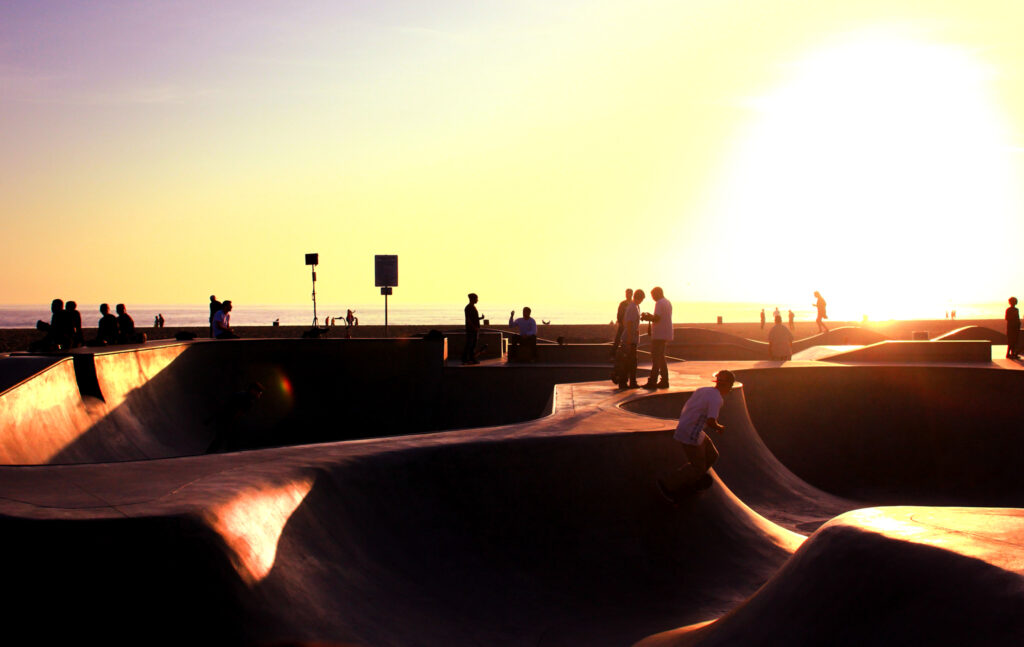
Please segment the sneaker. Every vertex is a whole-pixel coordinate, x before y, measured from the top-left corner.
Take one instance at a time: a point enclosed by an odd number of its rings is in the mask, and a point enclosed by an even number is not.
[[[657,383],[656,388],[659,389],[666,389],[670,388],[669,383],[666,381],[661,381]]]
[[[657,388],[658,388],[658,386],[656,382],[652,381],[647,381],[643,386],[644,389],[653,390]]]
[[[639,388],[640,386],[637,382],[633,381],[635,382],[630,382],[627,387],[627,388],[632,389]]]

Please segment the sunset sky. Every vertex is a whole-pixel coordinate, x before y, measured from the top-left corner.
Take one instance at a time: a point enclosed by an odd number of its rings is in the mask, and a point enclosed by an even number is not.
[[[470,290],[487,302],[615,303],[623,288],[662,285],[672,301],[745,301],[809,306],[813,290],[821,290],[840,313],[909,317],[966,302],[998,301],[1024,292],[1021,252],[1024,191],[1024,3],[1005,1],[676,1],[246,2],[9,2],[0,4],[0,303],[45,304],[56,295],[81,302],[200,303],[213,291],[249,303],[306,303],[310,294],[305,252],[320,253],[318,296],[327,303],[374,302],[373,255],[398,254],[401,280],[393,298],[404,304],[462,303]]]

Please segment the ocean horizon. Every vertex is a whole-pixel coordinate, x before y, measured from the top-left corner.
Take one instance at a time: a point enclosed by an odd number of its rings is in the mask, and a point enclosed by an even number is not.
[[[714,323],[720,315],[725,323],[756,322],[763,307],[770,321],[774,305],[747,303],[693,302],[673,301],[675,323]],[[236,304],[230,316],[234,326],[267,326],[278,320],[282,326],[310,326],[313,321],[312,305],[276,304]],[[155,317],[162,313],[167,327],[192,327],[208,325],[208,305],[154,304],[129,305],[128,311],[138,327],[152,326]],[[388,304],[388,321],[389,325],[427,325],[458,326],[463,324],[463,304],[440,304],[408,306]],[[533,306],[534,319],[558,325],[593,325],[606,324],[614,320],[617,301],[602,305],[558,306]],[[17,304],[0,306],[0,329],[33,328],[38,320],[49,320],[49,303],[35,305]],[[385,316],[383,304],[342,305],[326,304],[317,306],[318,321],[322,325],[328,318],[343,319],[348,308],[352,307],[361,325],[383,325]],[[965,304],[956,309],[957,319],[1002,319],[1005,305],[998,303]],[[480,307],[480,312],[487,317],[491,325],[507,325],[512,305],[496,307]],[[78,303],[85,327],[94,327],[99,317],[98,304]],[[917,316],[898,316],[898,320],[943,319],[947,312],[939,309],[934,312],[922,312]],[[812,307],[793,308],[797,321],[813,321],[816,315]],[[837,308],[829,319],[835,321],[863,321],[863,315],[850,315]],[[521,316],[521,307],[515,307],[515,316]],[[788,307],[780,305],[784,318]],[[874,321],[892,320],[893,318],[876,319],[868,318]],[[652,309],[651,301],[643,303]]]

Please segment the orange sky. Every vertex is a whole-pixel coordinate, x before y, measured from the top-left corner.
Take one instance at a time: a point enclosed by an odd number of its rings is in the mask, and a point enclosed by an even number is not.
[[[442,3],[382,2],[353,7],[329,3],[34,3],[0,7],[0,267],[3,303],[47,303],[54,295],[83,302],[202,303],[212,291],[248,303],[306,303],[310,284],[303,253],[320,253],[318,293],[325,303],[363,303],[380,299],[373,283],[373,254],[399,254],[401,303],[460,303],[471,289],[490,302],[583,303],[615,301],[624,287],[662,285],[672,299],[802,304],[816,288],[854,313],[871,312],[874,318],[940,311],[951,304],[1001,300],[1018,289],[1024,99],[1024,46],[1019,38],[1023,8],[1009,2],[806,2],[749,0],[732,2]]]

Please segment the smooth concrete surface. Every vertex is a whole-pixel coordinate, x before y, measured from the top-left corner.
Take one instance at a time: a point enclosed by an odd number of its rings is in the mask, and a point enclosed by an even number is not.
[[[540,417],[512,424],[373,439],[373,419],[360,420],[362,440],[161,459],[84,464],[0,467],[0,521],[6,586],[19,594],[6,606],[5,632],[42,641],[267,644],[295,641],[364,645],[558,645],[915,644],[1020,644],[1024,636],[1024,529],[1019,510],[999,508],[999,489],[937,490],[930,503],[978,508],[872,507],[881,502],[913,503],[916,488],[940,483],[959,447],[943,441],[956,437],[962,420],[945,415],[957,409],[980,416],[976,453],[985,441],[983,425],[1012,428],[1019,418],[1012,407],[980,412],[1014,396],[1019,364],[999,361],[985,366],[846,366],[819,362],[673,362],[669,391],[617,390],[607,379],[550,388]],[[260,366],[268,376],[285,366],[288,379],[321,383],[284,411],[270,399],[258,417],[294,416],[330,427],[347,414],[340,382],[328,382],[345,350],[298,340],[299,345],[212,343],[189,345],[175,357],[98,358],[96,382],[107,385],[105,361],[121,364],[106,388],[119,403],[105,418],[133,415],[155,440],[175,432],[200,439],[203,410],[194,396],[234,376],[243,382]],[[681,452],[671,436],[680,407],[721,368],[733,369],[743,383],[726,398],[714,485],[675,508],[660,498],[654,480],[679,464]],[[543,371],[607,369],[603,367],[500,366],[441,368],[441,380],[486,404],[517,399],[523,384],[541,384]],[[393,397],[399,410],[412,401],[399,378],[409,372],[417,352],[393,342],[391,348],[348,357],[349,372],[371,383],[356,400]],[[922,446],[936,473],[912,466],[903,481],[870,470],[847,492],[835,490],[872,464],[871,446],[887,451],[886,441]],[[878,426],[858,456],[828,450],[858,424],[858,406],[878,411],[859,423]],[[984,453],[948,473],[1009,480],[1012,460],[994,464]],[[848,470],[837,479],[810,484],[798,469],[801,447],[813,463],[827,459],[825,471]],[[38,377],[74,385],[73,362],[59,362]],[[939,405],[946,406],[919,428],[893,417],[904,406],[910,420]],[[998,451],[1020,455],[1020,442],[1009,430],[996,440]],[[23,435],[23,442],[39,444],[45,425]],[[394,351],[391,373],[375,361]],[[410,379],[411,390],[435,388]],[[145,419],[147,405],[164,411]]]
[[[827,357],[830,362],[972,362],[987,363],[991,361],[992,353],[992,342],[985,340],[955,340],[901,341],[888,340],[862,347],[837,353]]]

